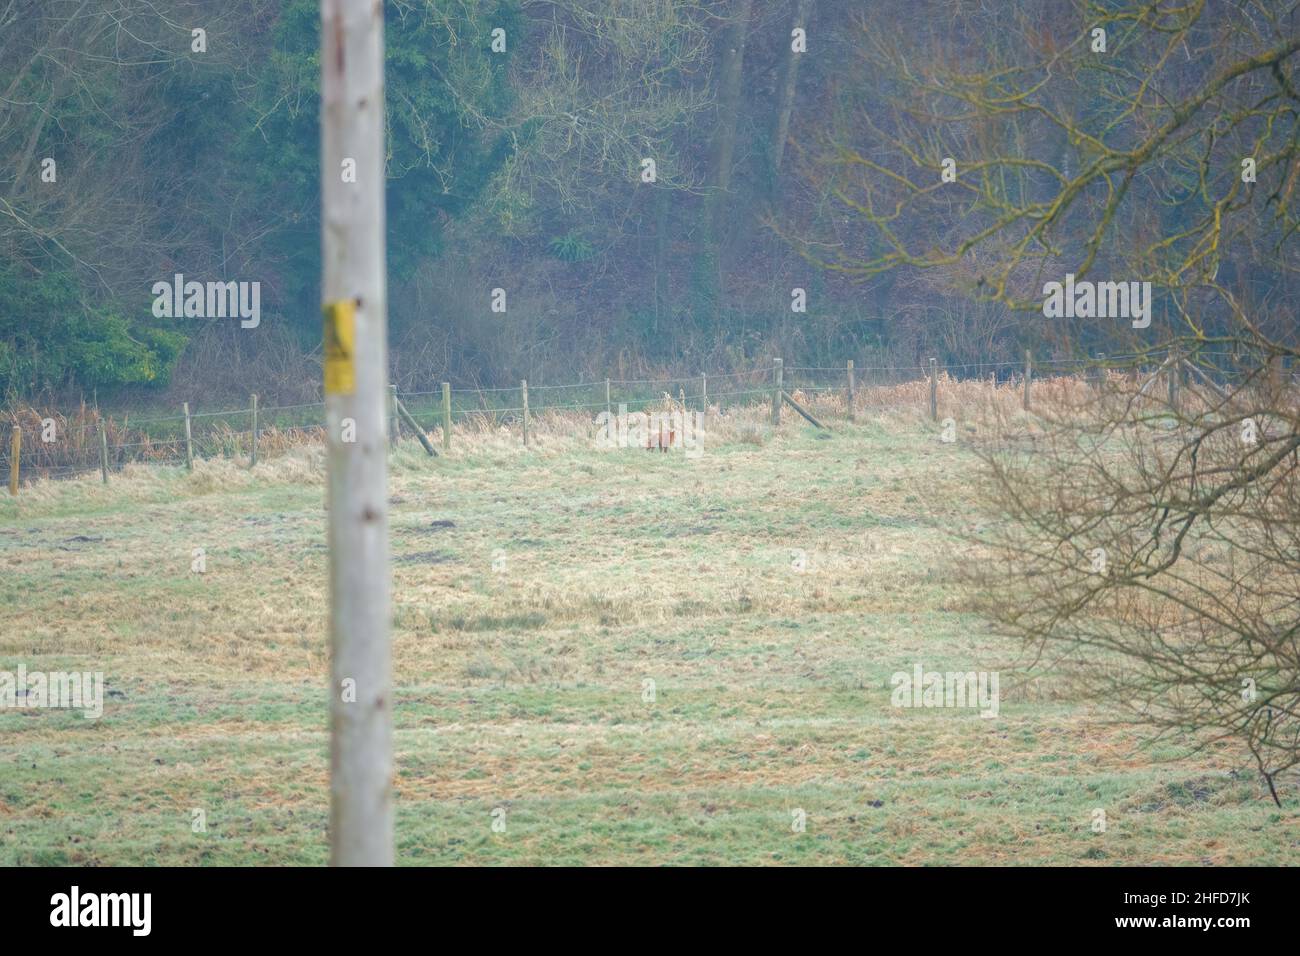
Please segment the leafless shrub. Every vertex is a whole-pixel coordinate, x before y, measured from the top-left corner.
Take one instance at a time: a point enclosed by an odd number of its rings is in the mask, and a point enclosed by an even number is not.
[[[1177,406],[1171,405],[1166,372],[1144,378],[1115,374],[1049,412],[1031,442],[1009,438],[981,449],[989,471],[985,493],[993,519],[978,537],[991,554],[975,572],[985,613],[1040,654],[1043,662],[1072,674],[1094,695],[1154,729],[1155,737],[1194,741],[1198,745],[1230,739],[1249,753],[1278,803],[1277,777],[1300,761],[1300,469],[1300,421],[1294,395],[1274,387],[1259,373],[1232,388],[1184,381]]]

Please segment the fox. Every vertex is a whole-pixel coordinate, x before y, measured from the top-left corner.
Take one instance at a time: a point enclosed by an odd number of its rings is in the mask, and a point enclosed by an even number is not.
[[[678,444],[673,411],[685,411],[684,395],[680,403],[675,402],[666,391],[664,395],[665,404],[669,411],[667,415],[661,414],[654,417],[650,421],[657,423],[657,428],[647,429],[645,445],[646,450],[653,450],[657,449],[662,452],[667,452]]]
[[[667,452],[676,445],[677,439],[676,431],[673,427],[671,420],[660,419],[658,429],[648,429],[645,440],[645,450],[653,450],[657,449],[662,452]]]

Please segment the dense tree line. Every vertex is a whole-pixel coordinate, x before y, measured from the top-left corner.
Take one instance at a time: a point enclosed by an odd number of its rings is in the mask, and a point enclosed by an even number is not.
[[[1149,97],[1186,98],[1221,62],[1258,53],[1296,24],[1274,4],[1226,4],[1245,13],[1189,7],[1179,49],[1167,50],[1170,24],[1067,0],[1007,3],[791,0],[387,0],[388,208],[392,376],[406,388],[440,381],[541,382],[657,368],[722,369],[785,355],[788,361],[915,364],[924,354],[968,363],[1011,358],[1043,332],[1023,308],[1034,264],[1059,263],[1086,244],[1121,167],[1098,176],[1094,161],[1137,141],[1152,114],[1129,108],[1128,93],[1154,75]],[[0,0],[0,388],[10,395],[167,387],[182,394],[313,395],[319,335],[318,5],[311,0]],[[1287,159],[1276,152],[1296,131],[1285,85],[1270,115],[1246,95],[1294,81],[1290,56],[1250,78],[1251,86],[1193,119],[1198,138],[1178,136],[1124,187],[1129,203],[1107,213],[1099,253],[1108,267],[1133,261],[1123,236],[1156,241],[1202,220],[1214,204],[1198,179],[1195,149],[1213,149],[1232,160],[1266,126],[1280,198],[1289,198]],[[263,319],[255,330],[228,321],[155,318],[150,287],[179,273],[191,279],[260,281]],[[1002,251],[964,243],[1001,214],[1024,207],[1026,223],[1057,186],[1088,172],[1079,201],[1033,241],[1054,255],[995,260]],[[1286,267],[1258,271],[1259,240],[1222,242],[1212,258],[1217,282],[1243,281],[1273,308],[1289,302]],[[1009,110],[1004,100],[1055,67],[1055,80],[1034,109]],[[1104,19],[1113,37],[1108,57],[1083,58],[1091,27]],[[948,154],[959,162],[956,190],[934,190]],[[1051,347],[1101,346],[1096,329]],[[792,311],[793,288],[806,290],[807,312]],[[504,289],[505,312],[492,311],[493,289]],[[1224,110],[1258,110],[1235,124]]]

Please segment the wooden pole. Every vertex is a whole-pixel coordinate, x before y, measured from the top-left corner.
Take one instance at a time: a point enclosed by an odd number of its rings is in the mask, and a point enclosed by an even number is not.
[[[1144,397],[1147,393],[1148,389],[1158,380],[1161,375],[1166,373],[1167,368],[1171,362],[1171,358],[1167,357],[1165,361],[1156,369],[1154,373],[1150,372],[1149,368],[1144,369],[1143,374],[1147,376],[1146,380],[1137,391],[1138,397]]]
[[[782,402],[781,398],[783,378],[783,359],[777,357],[774,361],[774,382],[772,398],[771,416],[772,426],[780,426],[780,413]]]
[[[930,373],[930,383],[929,396],[930,414],[932,421],[936,421],[938,416],[937,393],[937,369],[936,358],[932,357],[929,359]]]
[[[521,380],[522,405],[523,417],[523,442],[526,448],[529,444],[529,438],[530,418],[528,394],[527,384],[526,380]]]
[[[855,369],[854,360],[848,360],[847,365],[847,390],[848,418],[851,423],[856,421]]]
[[[707,375],[702,373],[701,376],[701,417],[700,424],[703,429],[704,423],[707,416],[708,403],[707,394]]]
[[[607,377],[605,382],[606,402],[607,417],[612,418],[611,387],[611,380]]]
[[[383,3],[352,0],[322,0],[321,111],[322,244],[326,422],[328,437],[328,494],[331,769],[330,863],[340,866],[387,866],[393,864],[392,718],[387,468],[387,304],[385,233],[385,123]],[[356,177],[342,177],[345,159],[353,164]]]
[[[1168,401],[1171,408],[1176,414],[1179,410],[1180,401],[1179,390],[1182,362],[1179,349],[1174,348],[1171,353],[1172,359],[1170,363],[1168,387]]]
[[[1022,403],[1023,410],[1030,411],[1030,389],[1032,378],[1033,367],[1031,350],[1025,349],[1025,367]]]
[[[189,471],[193,471],[193,458],[192,435],[190,411],[188,402],[184,402],[183,407],[185,426],[186,456],[186,466]]]
[[[391,438],[390,445],[395,448],[401,442],[401,417],[398,410],[399,401],[397,395],[397,384],[389,384],[390,400],[390,426]]]
[[[252,408],[251,412],[252,420],[251,459],[250,467],[255,467],[257,463],[258,441],[259,430],[258,425],[258,396],[254,393],[251,397],[252,403]]]
[[[10,468],[9,489],[11,496],[17,496],[19,488],[20,472],[21,440],[21,427],[17,424],[13,424],[11,434],[11,451]]]
[[[452,426],[451,401],[451,391],[449,383],[443,381],[442,386],[443,416],[442,440],[443,452],[449,452],[451,445],[451,430]]]

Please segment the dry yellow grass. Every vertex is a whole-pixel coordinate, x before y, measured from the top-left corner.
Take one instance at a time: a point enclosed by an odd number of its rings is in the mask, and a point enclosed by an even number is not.
[[[955,571],[974,555],[951,533],[976,516],[971,445],[994,415],[978,411],[982,400],[1019,422],[1017,389],[943,382],[940,411],[961,423],[957,445],[940,443],[922,391],[897,389],[877,408],[865,389],[856,426],[844,421],[834,392],[803,396],[833,429],[822,436],[790,414],[773,430],[765,405],[710,413],[703,457],[596,448],[591,419],[546,412],[534,421],[535,446],[523,450],[518,429],[460,428],[449,455],[432,461],[410,440],[390,459],[399,858],[406,862],[947,862],[1296,862],[1295,811],[1278,812],[1228,751],[1189,757],[1168,746],[1153,752],[1050,674],[1024,674],[1021,654],[970,614]],[[324,486],[322,448],[303,444],[248,468],[232,458],[197,462],[195,470],[133,466],[110,481],[37,482],[0,508],[0,665],[95,667],[114,692],[99,723],[68,714],[0,713],[0,862],[322,862],[326,799]],[[1004,697],[1000,718],[891,708],[889,675],[913,664],[1001,671]],[[1108,808],[1112,830],[1094,835],[1089,825],[1096,806]],[[209,832],[189,832],[192,808],[207,810]],[[808,812],[808,833],[791,833],[793,808]],[[507,834],[491,832],[491,811],[507,810]],[[191,573],[193,548],[205,548],[207,573]]]

